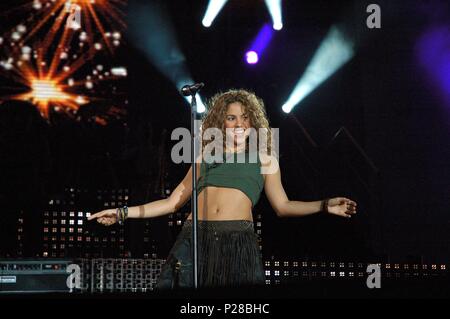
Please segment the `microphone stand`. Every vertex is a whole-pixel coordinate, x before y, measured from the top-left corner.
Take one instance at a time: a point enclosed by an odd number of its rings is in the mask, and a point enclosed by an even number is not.
[[[192,225],[192,241],[193,245],[192,249],[193,261],[193,270],[194,288],[197,289],[198,287],[198,227],[197,190],[197,171],[196,160],[198,151],[197,150],[197,146],[196,139],[198,138],[197,134],[197,130],[195,126],[196,122],[196,109],[197,111],[196,93],[205,85],[202,83],[198,83],[193,85],[187,85],[182,88],[181,93],[185,96],[191,96],[191,152],[192,174],[192,190],[191,199]]]
[[[193,90],[192,95],[191,106],[191,152],[192,174],[192,186],[191,205],[192,219],[193,223],[192,225],[193,231],[192,229],[193,255],[193,270],[194,288],[197,289],[198,287],[198,238],[197,234],[198,228],[198,222],[197,199],[197,175],[196,156],[197,152],[196,147],[196,129],[195,125],[197,104],[195,95],[197,94]]]
[[[192,248],[194,284],[194,288],[198,289],[198,237],[197,233],[198,227],[197,196],[197,169],[196,156],[198,152],[197,147],[196,138],[198,138],[197,134],[197,129],[195,126],[197,115],[197,101],[195,97],[196,93],[206,84],[202,83],[198,83],[191,85],[186,85],[181,88],[181,94],[192,97],[191,102],[191,152],[192,174],[192,188],[191,201],[192,223]]]

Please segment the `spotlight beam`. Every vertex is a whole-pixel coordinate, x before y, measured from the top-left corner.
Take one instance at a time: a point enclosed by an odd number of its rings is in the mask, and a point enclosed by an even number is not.
[[[273,36],[274,31],[270,28],[269,24],[265,24],[261,29],[255,39],[252,43],[249,49],[246,54],[246,59],[247,63],[251,64],[255,64],[258,62],[259,58],[270,42]]]
[[[283,111],[288,113],[308,95],[336,72],[354,56],[354,44],[352,40],[347,38],[339,28],[335,26],[333,26],[321,44],[307,68],[288,99],[282,107]]]
[[[187,66],[186,59],[179,46],[175,35],[175,31],[169,16],[161,5],[154,3],[147,3],[140,5],[135,5],[130,7],[130,15],[134,15],[134,19],[130,21],[129,30],[130,38],[138,48],[142,50],[153,65],[167,78],[172,82],[179,93],[183,86],[189,83],[196,83],[190,73]],[[197,112],[204,112],[205,108],[200,96],[197,101]],[[149,34],[148,30],[153,30]],[[190,102],[187,98],[185,99]]]
[[[281,0],[265,0],[266,5],[271,16],[273,24],[273,29],[276,30],[281,30],[283,26],[282,19],[282,11]]]
[[[268,45],[273,36],[273,31],[268,24],[265,24],[256,37],[251,46],[251,50],[252,50],[258,53],[258,55],[261,55]]]
[[[228,0],[210,0],[203,19],[202,18],[202,23],[204,27],[209,27],[213,24],[212,23]]]

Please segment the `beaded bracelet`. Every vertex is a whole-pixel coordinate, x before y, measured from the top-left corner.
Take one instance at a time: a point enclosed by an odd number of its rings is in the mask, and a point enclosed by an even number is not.
[[[123,208],[123,224],[128,217],[128,208],[129,207],[125,206]]]
[[[119,215],[119,209],[121,209],[117,207],[116,210],[116,221],[119,221],[120,220]]]
[[[118,207],[116,210],[116,217],[119,225],[123,225],[128,216],[128,207],[126,206],[122,207]]]
[[[116,209],[116,219],[119,224],[120,226],[121,224],[121,209],[122,208],[118,207]]]

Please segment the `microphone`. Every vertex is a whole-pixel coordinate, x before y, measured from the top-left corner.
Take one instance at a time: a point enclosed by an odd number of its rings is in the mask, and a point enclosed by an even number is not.
[[[191,85],[186,85],[182,87],[181,91],[182,95],[186,96],[195,95],[204,85],[205,84],[201,82]]]

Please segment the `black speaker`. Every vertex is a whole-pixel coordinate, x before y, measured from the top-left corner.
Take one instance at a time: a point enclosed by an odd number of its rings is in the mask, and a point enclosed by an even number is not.
[[[31,260],[24,259],[16,260],[0,259],[0,293],[50,293],[60,292],[64,293],[75,292],[80,286],[78,278],[78,285],[75,277],[81,275],[76,273],[80,268],[73,260],[63,259],[45,259],[39,260],[35,259]]]

